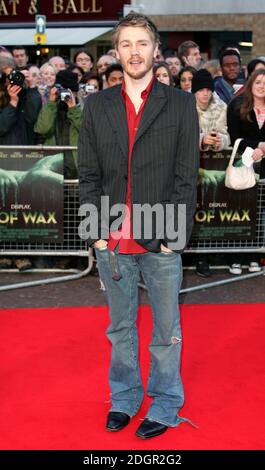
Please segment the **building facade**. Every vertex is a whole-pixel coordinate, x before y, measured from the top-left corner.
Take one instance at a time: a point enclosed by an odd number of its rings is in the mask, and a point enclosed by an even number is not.
[[[177,49],[178,44],[185,40],[191,39],[200,44],[202,50],[205,54],[205,58],[215,58],[217,51],[224,43],[235,42],[239,43],[242,56],[248,59],[265,54],[265,0],[254,0],[252,3],[247,0],[184,0],[140,0],[132,0],[131,5],[151,17],[158,27],[161,33],[163,48],[168,47]]]
[[[88,45],[90,51],[95,58],[111,47],[111,37],[110,33],[118,20],[123,14],[124,0],[14,0],[0,0],[0,44],[9,48],[19,45],[26,46],[30,54],[31,62],[39,62],[38,56],[42,62],[52,55],[65,55],[71,59],[77,49]],[[36,30],[36,15],[42,15],[46,16],[45,40],[38,44],[34,42]]]
[[[11,47],[17,45],[23,45],[28,48],[33,62],[38,62],[36,55],[40,57],[40,62],[45,61],[51,55],[64,55],[72,58],[77,48],[87,45],[95,59],[111,47],[111,31],[119,18],[132,9],[145,13],[153,19],[161,33],[162,45],[163,50],[168,48],[177,50],[178,45],[185,40],[193,40],[199,44],[204,58],[215,58],[220,47],[227,43],[238,43],[245,63],[253,57],[265,55],[265,0],[255,0],[251,2],[247,0],[179,0],[134,0],[128,1],[114,0],[0,0],[0,45]],[[34,36],[36,32],[35,19],[36,14],[46,15],[46,42],[37,46],[34,42]]]

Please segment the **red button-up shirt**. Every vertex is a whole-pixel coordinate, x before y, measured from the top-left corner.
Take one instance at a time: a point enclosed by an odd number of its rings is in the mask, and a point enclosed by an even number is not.
[[[121,229],[115,232],[110,232],[108,247],[110,250],[114,250],[119,243],[118,252],[124,254],[138,254],[147,252],[147,250],[136,242],[133,238],[132,233],[131,200],[131,160],[133,148],[135,141],[136,135],[140,122],[143,110],[152,87],[154,79],[152,79],[146,89],[142,91],[141,96],[143,101],[137,114],[133,104],[125,89],[125,81],[122,85],[121,92],[125,103],[128,129],[129,141],[128,164],[128,177],[127,182],[126,205],[126,214]]]

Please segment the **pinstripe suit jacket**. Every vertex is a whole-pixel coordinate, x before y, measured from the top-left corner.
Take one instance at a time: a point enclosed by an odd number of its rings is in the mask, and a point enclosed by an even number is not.
[[[178,204],[186,204],[187,228],[187,242],[191,232],[196,203],[197,187],[197,179],[199,163],[199,132],[197,112],[193,95],[162,84],[155,80],[142,114],[133,149],[131,164],[131,199],[133,203],[153,205],[157,203],[174,203],[177,215]],[[86,101],[80,133],[78,149],[80,196],[80,204],[92,203],[100,210],[100,196],[108,195],[110,199],[110,206],[119,203],[125,203],[127,184],[128,152],[128,136],[126,110],[121,94],[121,86],[116,86],[90,96]],[[141,245],[151,251],[160,251],[161,242],[167,246],[168,239],[164,236],[158,238],[155,225],[152,232],[157,235],[146,240],[143,233],[137,240]],[[92,244],[96,239],[88,239],[88,243]],[[110,217],[110,224],[114,221]]]

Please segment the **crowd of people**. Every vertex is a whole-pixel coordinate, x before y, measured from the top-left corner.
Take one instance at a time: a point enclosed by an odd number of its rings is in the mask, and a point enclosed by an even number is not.
[[[39,67],[29,62],[29,54],[23,46],[15,47],[11,51],[0,45],[0,145],[33,145],[37,144],[75,146],[77,145],[84,103],[92,93],[121,84],[123,80],[123,69],[117,58],[115,49],[111,49],[96,61],[87,48],[80,48],[75,52],[72,63],[68,58],[57,56],[51,57]],[[237,138],[242,138],[240,145],[242,152],[248,145],[254,149],[253,161],[261,161],[261,178],[265,177],[265,102],[265,57],[258,57],[243,66],[239,49],[236,45],[227,45],[220,50],[218,59],[202,61],[199,45],[192,41],[185,41],[175,50],[158,51],[153,70],[155,78],[169,87],[175,87],[195,95],[200,127],[200,150],[214,149],[223,150],[234,144]],[[76,151],[66,151],[64,157],[64,175],[66,179],[78,178]],[[205,257],[199,257],[197,261],[197,273],[205,277],[210,275],[209,265]],[[27,259],[14,259],[15,263],[20,270],[31,268],[31,261]],[[240,260],[235,260],[230,267],[230,273],[241,274],[242,270]],[[258,258],[253,258],[248,269],[256,271],[261,269]],[[10,267],[10,260],[4,257],[0,257],[0,268]]]

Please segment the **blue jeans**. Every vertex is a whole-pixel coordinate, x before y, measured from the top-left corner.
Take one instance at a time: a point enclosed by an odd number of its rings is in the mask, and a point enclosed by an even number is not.
[[[122,278],[118,281],[112,279],[109,261],[109,249],[96,250],[98,268],[100,276],[105,286],[110,310],[110,325],[107,331],[107,335],[112,344],[112,351],[109,378],[111,390],[112,407],[110,411],[118,411],[123,412],[132,417],[137,413],[143,400],[144,392],[140,371],[138,356],[138,334],[136,324],[138,305],[138,285],[140,272],[148,289],[153,317],[153,324],[152,341],[150,345],[151,361],[147,392],[153,400],[146,417],[169,426],[177,426],[183,419],[178,416],[178,412],[184,401],[183,387],[180,374],[181,342],[182,337],[181,332],[178,298],[180,286],[182,279],[182,269],[181,256],[176,253],[153,253],[149,252],[137,255],[116,254]]]

